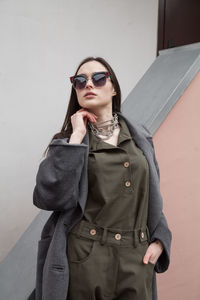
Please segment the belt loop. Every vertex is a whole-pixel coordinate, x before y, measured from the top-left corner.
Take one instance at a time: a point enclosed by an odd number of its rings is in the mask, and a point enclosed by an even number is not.
[[[103,228],[103,232],[102,237],[100,241],[100,243],[102,246],[105,242],[107,238],[107,228]]]
[[[138,237],[137,234],[137,230],[133,230],[133,245],[135,249],[137,246],[137,241]]]

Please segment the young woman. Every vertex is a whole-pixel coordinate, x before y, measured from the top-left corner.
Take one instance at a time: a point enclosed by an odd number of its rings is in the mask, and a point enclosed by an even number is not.
[[[160,273],[168,269],[170,258],[171,234],[165,217],[162,211],[162,198],[159,185],[160,174],[150,133],[142,124],[132,123],[121,113],[121,96],[120,87],[113,69],[102,57],[88,57],[81,62],[76,71],[74,76],[70,77],[72,85],[71,95],[66,116],[61,131],[52,138],[46,158],[40,164],[33,196],[34,205],[42,209],[54,211],[45,225],[39,242],[37,267],[36,290],[36,300],[43,300],[133,300],[157,300],[155,272]]]

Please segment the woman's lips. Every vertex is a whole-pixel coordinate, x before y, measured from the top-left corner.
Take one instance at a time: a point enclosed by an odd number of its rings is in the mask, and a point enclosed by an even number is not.
[[[89,94],[87,95],[83,96],[89,98],[93,98],[97,95],[93,94]]]

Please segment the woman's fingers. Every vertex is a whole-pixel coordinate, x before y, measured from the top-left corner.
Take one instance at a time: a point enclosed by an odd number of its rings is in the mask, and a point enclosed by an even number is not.
[[[84,117],[86,117],[90,119],[90,121],[95,122],[96,120],[96,118],[94,114],[89,112],[85,110],[81,111],[80,114]]]
[[[90,121],[91,122],[96,122],[95,114],[92,113],[87,111],[87,110],[82,108],[79,110],[71,116],[71,121],[73,129],[73,132],[78,131],[82,133],[83,134],[85,134],[86,128],[86,123],[88,118]]]
[[[163,250],[159,244],[155,242],[152,242],[148,247],[146,251],[145,255],[143,259],[143,263],[148,264],[149,261],[155,264],[157,261]]]
[[[93,114],[82,108],[83,109],[78,110],[78,111],[70,117],[75,118],[80,115],[81,116],[83,117],[81,118],[86,117],[88,118],[92,121],[96,120],[95,119],[94,114]]]
[[[148,246],[148,248],[143,259],[143,262],[146,264],[148,264],[150,258],[152,254],[149,248]]]
[[[93,113],[88,111],[87,109],[82,108],[76,112],[80,112],[84,111],[91,115],[92,116],[96,119],[98,117]]]

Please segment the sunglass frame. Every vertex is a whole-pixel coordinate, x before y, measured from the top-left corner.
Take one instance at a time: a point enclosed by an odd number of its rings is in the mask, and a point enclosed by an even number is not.
[[[83,75],[75,75],[70,77],[70,80],[74,88],[75,88],[74,85],[74,78],[79,77],[77,76],[81,77],[84,77],[86,80],[87,83],[88,77],[87,76],[82,74]],[[103,71],[99,72],[96,72],[92,73],[91,79],[95,74],[102,74],[102,73],[106,75],[106,78],[110,77],[110,75],[108,71]]]

